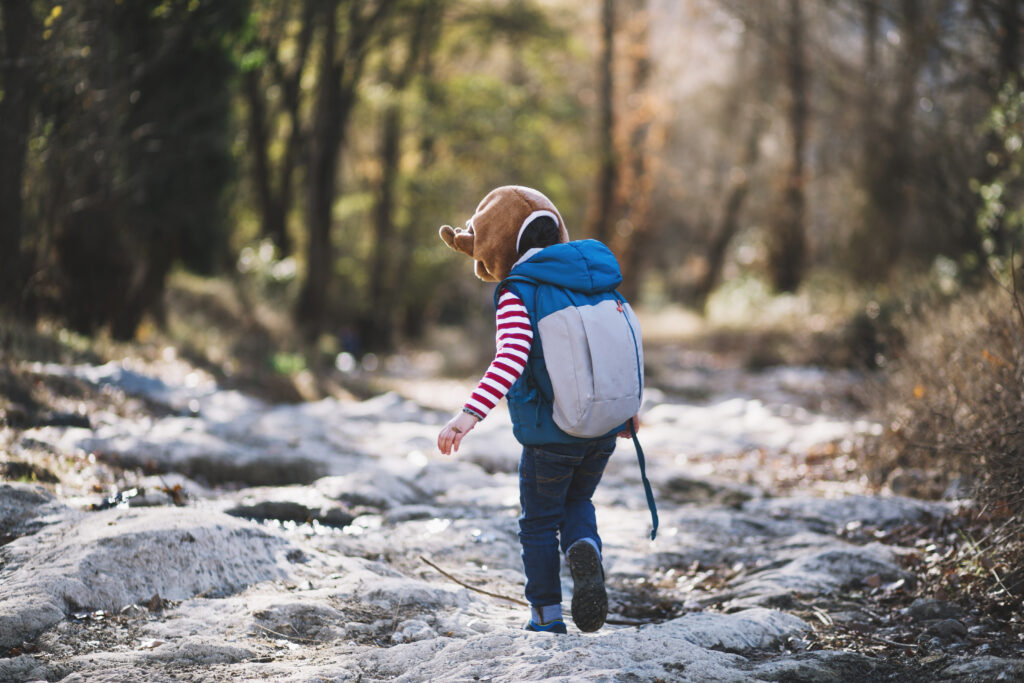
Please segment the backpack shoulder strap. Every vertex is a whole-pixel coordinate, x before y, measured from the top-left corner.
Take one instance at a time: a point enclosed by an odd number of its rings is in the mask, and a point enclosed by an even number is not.
[[[652,520],[651,541],[655,539],[659,523],[658,515],[651,485],[646,474],[645,457],[636,432],[636,427],[632,418],[628,422],[631,435],[636,451],[643,485],[648,506]]]

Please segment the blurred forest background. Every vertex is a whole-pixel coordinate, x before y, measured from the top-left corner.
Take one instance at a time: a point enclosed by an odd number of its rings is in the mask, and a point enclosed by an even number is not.
[[[1023,0],[75,0],[0,0],[0,400],[22,360],[100,361],[141,352],[178,354],[226,383],[277,401],[372,393],[375,371],[431,354],[430,376],[479,373],[494,350],[491,292],[436,235],[440,224],[461,225],[488,190],[507,183],[537,187],[559,206],[571,236],[607,241],[623,264],[625,293],[639,304],[646,338],[679,368],[694,345],[720,355],[746,344],[746,370],[793,362],[862,370],[873,390],[860,404],[884,429],[853,455],[878,489],[935,497],[977,493],[989,549],[1010,553],[1006,568],[1024,563],[1024,304],[1018,295],[1024,222]],[[1013,570],[1012,592],[1024,587],[1024,570]],[[97,340],[116,350],[96,354]],[[999,596],[1010,592],[995,573]]]
[[[994,268],[1004,274],[1020,236],[1021,110],[1021,9],[1018,0],[242,0],[78,0],[1,0],[0,5],[0,302],[10,318],[61,320],[77,332],[131,339],[148,327],[164,325],[167,281],[178,272],[250,279],[252,302],[272,300],[291,315],[306,342],[364,354],[418,338],[436,322],[463,322],[488,297],[463,262],[436,239],[437,225],[462,223],[489,188],[510,183],[537,186],[559,205],[572,235],[608,241],[623,262],[627,293],[650,306],[676,304],[703,310],[713,292],[740,281],[778,292],[800,291],[831,278],[861,286],[890,285],[909,274],[938,274],[945,287],[975,286]]]

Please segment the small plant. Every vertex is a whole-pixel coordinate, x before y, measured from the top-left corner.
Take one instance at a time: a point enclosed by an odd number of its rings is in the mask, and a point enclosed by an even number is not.
[[[1013,80],[1003,87],[984,125],[984,130],[995,141],[985,158],[989,171],[983,179],[971,179],[970,188],[979,196],[981,203],[976,219],[979,232],[981,253],[969,257],[980,262],[966,265],[979,265],[1003,281],[1013,274],[1024,242],[1024,91],[1020,90]]]
[[[270,361],[271,365],[275,372],[285,375],[294,375],[307,369],[305,358],[302,354],[282,352],[278,352],[273,354]]]

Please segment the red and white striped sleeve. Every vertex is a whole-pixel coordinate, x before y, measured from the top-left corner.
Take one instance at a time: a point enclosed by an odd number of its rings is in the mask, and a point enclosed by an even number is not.
[[[527,362],[533,339],[533,332],[528,313],[521,299],[514,293],[506,289],[500,295],[496,312],[496,355],[483,377],[463,408],[480,419],[484,418],[508,392],[511,387],[521,375]]]

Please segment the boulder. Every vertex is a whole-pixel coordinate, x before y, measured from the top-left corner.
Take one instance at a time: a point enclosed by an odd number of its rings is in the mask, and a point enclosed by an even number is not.
[[[20,536],[35,533],[44,526],[55,521],[67,508],[54,497],[48,490],[41,486],[17,483],[0,483],[0,546]]]
[[[102,610],[113,612],[131,604],[146,601],[157,595],[166,600],[181,600],[199,595],[214,597],[229,595],[257,582],[285,577],[289,570],[289,543],[254,524],[216,512],[173,508],[145,508],[77,514],[63,523],[51,526],[30,538],[20,538],[0,550],[0,647],[14,646],[72,613]]]

